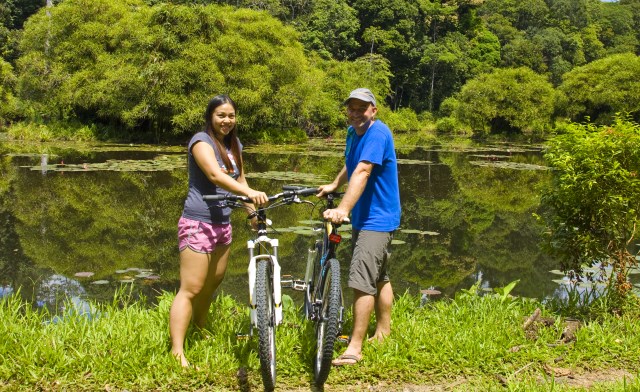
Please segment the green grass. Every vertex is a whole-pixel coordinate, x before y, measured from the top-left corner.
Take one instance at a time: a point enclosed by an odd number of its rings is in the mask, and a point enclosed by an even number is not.
[[[392,336],[381,344],[365,344],[364,359],[359,365],[332,369],[327,384],[331,390],[368,390],[368,385],[387,385],[379,390],[398,390],[403,385],[446,385],[448,390],[471,391],[563,391],[567,390],[624,391],[640,391],[636,369],[640,369],[640,319],[637,313],[620,316],[605,316],[597,321],[587,322],[577,333],[577,341],[567,344],[556,344],[562,333],[562,320],[534,301],[496,295],[478,296],[467,293],[454,299],[420,304],[420,299],[406,294],[397,298],[393,309]],[[119,293],[110,304],[94,304],[91,316],[79,314],[70,303],[54,324],[50,313],[33,309],[16,295],[0,299],[0,390],[201,390],[222,391],[251,390],[262,390],[257,353],[257,338],[238,340],[235,333],[248,331],[248,315],[246,306],[225,295],[219,295],[212,306],[209,323],[204,331],[190,331],[186,344],[188,359],[199,368],[183,371],[169,353],[168,312],[174,294],[164,293],[156,307],[149,309],[137,302],[128,302],[126,294]],[[277,390],[297,389],[308,390],[312,377],[311,363],[314,347],[313,328],[300,315],[298,308],[286,297],[284,323],[277,329]],[[626,370],[636,377],[632,380],[617,378],[585,388],[568,386],[544,372],[545,366],[571,369],[578,379],[583,372],[614,369]],[[523,321],[537,307],[542,308],[544,317],[556,317],[556,326],[539,328],[538,339],[527,339],[522,328]],[[246,379],[237,376],[246,372]]]

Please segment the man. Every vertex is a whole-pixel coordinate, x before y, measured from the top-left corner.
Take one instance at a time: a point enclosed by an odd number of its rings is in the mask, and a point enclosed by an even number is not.
[[[394,230],[400,225],[400,204],[396,156],[391,132],[383,122],[375,119],[377,109],[375,96],[367,88],[359,88],[352,91],[345,102],[349,124],[345,156],[345,165],[332,183],[321,186],[318,197],[334,191],[347,182],[347,189],[338,207],[324,212],[324,217],[340,224],[350,213],[353,230],[352,241],[353,254],[350,266],[348,284],[354,291],[353,316],[353,329],[348,347],[343,354],[332,362],[337,366],[357,364],[362,358],[362,346],[366,335],[371,313],[375,308],[376,320],[376,331],[371,339],[380,341],[390,334],[391,310],[393,299],[393,293],[388,274],[388,251]]]

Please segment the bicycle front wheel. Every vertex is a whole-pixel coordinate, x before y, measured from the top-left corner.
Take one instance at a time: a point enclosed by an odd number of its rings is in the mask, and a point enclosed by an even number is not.
[[[269,261],[263,260],[258,262],[256,276],[256,303],[257,325],[259,341],[259,357],[260,361],[262,378],[265,391],[271,391],[275,388],[276,370],[276,354],[275,331],[276,327],[275,318],[275,307],[273,296],[272,264]]]
[[[315,383],[318,387],[324,384],[330,372],[335,342],[339,333],[338,326],[340,309],[342,304],[339,261],[335,259],[329,259],[327,267],[326,276],[324,280],[324,284],[320,292],[322,296],[322,306],[319,319],[316,325],[316,329],[317,349],[314,369],[315,371]]]

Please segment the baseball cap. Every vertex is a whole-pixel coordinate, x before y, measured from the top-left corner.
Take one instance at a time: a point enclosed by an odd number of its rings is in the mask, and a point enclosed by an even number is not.
[[[345,105],[347,105],[350,99],[355,98],[366,102],[370,102],[375,108],[376,104],[376,100],[374,95],[369,89],[365,88],[357,88],[351,92],[348,98],[344,102]]]

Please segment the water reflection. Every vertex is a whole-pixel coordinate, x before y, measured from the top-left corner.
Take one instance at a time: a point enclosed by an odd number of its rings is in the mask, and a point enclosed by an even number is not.
[[[175,150],[120,148],[86,151],[50,148],[44,153],[36,151],[16,151],[18,147],[6,143],[1,146],[0,216],[4,223],[0,228],[0,296],[21,288],[21,296],[38,304],[51,304],[53,287],[72,298],[110,299],[124,280],[133,281],[133,294],[153,300],[159,291],[176,289],[178,285],[178,256],[176,240],[176,225],[186,192],[187,181],[186,170],[160,166],[153,172],[92,170],[69,172],[57,171],[52,163],[91,164],[114,160],[151,160],[161,154],[185,154]],[[397,294],[408,290],[415,295],[433,286],[449,297],[462,288],[468,288],[480,278],[487,288],[500,287],[520,278],[513,294],[541,298],[554,295],[558,287],[548,272],[557,264],[538,249],[539,229],[532,215],[539,207],[539,186],[549,179],[545,170],[520,170],[542,164],[541,152],[531,149],[510,148],[510,153],[502,146],[484,146],[480,149],[399,148],[399,172],[403,213],[401,228],[394,237],[405,242],[392,248],[392,278]],[[250,183],[256,188],[275,194],[287,183],[315,185],[320,181],[331,181],[342,165],[341,146],[312,143],[305,146],[287,146],[287,151],[272,147],[269,152],[248,149],[245,158]],[[246,241],[250,235],[243,214],[233,214],[234,240],[229,268],[220,290],[246,301]],[[311,238],[284,231],[280,236],[280,256],[283,273],[302,277]],[[275,226],[283,228],[301,225],[300,221],[319,218],[318,213],[301,204],[275,210],[269,215]],[[121,271],[133,268],[152,270],[157,279],[132,276],[123,277]],[[347,272],[350,243],[346,240],[339,250],[342,267]],[[494,167],[491,163],[499,160],[513,163],[512,167]],[[73,278],[80,271],[94,272],[90,278]],[[91,284],[98,280],[108,281],[105,285]],[[287,172],[297,175],[288,181]],[[484,159],[488,165],[477,165]]]
[[[77,280],[71,279],[63,275],[54,274],[50,276],[43,278],[39,283],[36,293],[36,304],[41,307],[46,306],[55,306],[60,304],[67,300],[77,303],[83,302],[82,298],[85,297],[86,292],[82,285]]]

